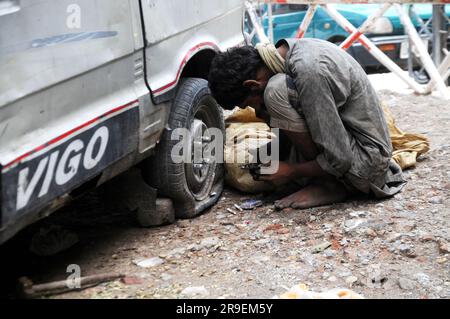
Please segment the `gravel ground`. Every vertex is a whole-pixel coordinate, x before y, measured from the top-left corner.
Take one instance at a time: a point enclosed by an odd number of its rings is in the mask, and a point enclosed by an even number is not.
[[[421,157],[416,168],[405,171],[408,184],[402,193],[383,201],[361,198],[339,204],[307,210],[274,211],[269,204],[250,211],[241,212],[233,206],[253,197],[228,189],[223,194],[218,204],[203,215],[190,221],[179,221],[172,225],[148,229],[139,228],[130,216],[107,213],[94,194],[90,194],[66,209],[24,232],[12,241],[1,247],[2,260],[6,260],[2,267],[4,295],[12,296],[12,285],[19,276],[26,275],[37,283],[65,279],[67,266],[71,264],[80,265],[82,276],[101,273],[126,273],[125,279],[99,285],[82,291],[63,294],[51,298],[268,298],[279,295],[295,284],[306,283],[314,292],[337,288],[349,288],[367,298],[450,298],[450,204],[449,200],[450,180],[450,107],[449,103],[432,96],[415,96],[403,88],[389,91],[385,89],[387,81],[397,81],[389,75],[376,75],[373,79],[382,99],[390,106],[399,127],[406,131],[426,134],[431,142],[431,152]],[[59,224],[78,234],[80,242],[70,249],[51,258],[36,257],[28,252],[30,236],[36,228],[53,223]],[[149,268],[140,267],[135,263],[147,259]],[[227,208],[234,210],[236,214],[230,213]]]

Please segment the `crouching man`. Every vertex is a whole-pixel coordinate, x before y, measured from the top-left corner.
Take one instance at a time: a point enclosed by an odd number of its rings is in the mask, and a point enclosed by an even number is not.
[[[231,109],[237,105],[243,107],[250,105],[260,111],[267,111],[270,116],[270,125],[282,129],[303,159],[295,163],[280,162],[277,173],[270,175],[261,175],[259,179],[279,185],[288,183],[300,177],[310,177],[311,181],[309,185],[275,203],[276,208],[305,208],[333,203],[345,200],[350,194],[360,192],[373,195],[380,198],[394,195],[404,187],[405,183],[399,166],[391,159],[392,147],[386,122],[376,93],[360,65],[348,54],[335,45],[325,41],[314,39],[280,40],[276,46],[259,44],[254,48],[249,46],[233,49],[217,55],[212,63],[209,78],[211,91],[216,99],[224,108]]]

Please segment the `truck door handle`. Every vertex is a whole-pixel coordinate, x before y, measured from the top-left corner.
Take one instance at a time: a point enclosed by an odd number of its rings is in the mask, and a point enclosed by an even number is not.
[[[0,0],[0,16],[11,14],[20,10],[21,6],[20,8],[19,0]]]

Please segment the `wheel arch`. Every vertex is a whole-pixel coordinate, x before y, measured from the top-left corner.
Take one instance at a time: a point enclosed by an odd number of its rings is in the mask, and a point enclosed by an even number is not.
[[[206,48],[198,52],[189,59],[182,69],[179,81],[184,78],[192,77],[193,78],[201,78],[206,80],[208,79],[208,75],[212,61],[215,56],[217,52],[211,49]]]

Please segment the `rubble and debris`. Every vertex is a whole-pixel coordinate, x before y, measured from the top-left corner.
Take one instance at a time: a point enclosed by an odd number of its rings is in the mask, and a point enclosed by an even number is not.
[[[180,294],[181,296],[189,298],[200,297],[208,297],[209,295],[209,291],[203,286],[199,286],[201,287],[188,287],[182,290]]]
[[[365,299],[361,295],[351,290],[347,289],[334,289],[324,292],[316,292],[310,291],[308,287],[304,284],[300,284],[293,287],[287,292],[282,294],[279,298],[282,299]]]
[[[332,246],[332,243],[331,243],[327,241],[313,247],[311,251],[312,251],[313,255],[314,254],[320,253],[324,251]]]
[[[155,257],[147,259],[134,260],[133,263],[140,267],[145,268],[149,268],[158,266],[163,264],[164,262],[164,260],[159,257]]]
[[[399,278],[398,283],[400,288],[404,290],[411,290],[415,289],[415,285],[413,281],[409,279],[405,278],[401,277],[403,278]]]
[[[80,265],[83,273],[106,272],[123,273],[136,278],[135,285],[132,279],[117,280],[80,291],[70,291],[52,298],[183,298],[268,298],[281,294],[295,282],[305,282],[317,292],[327,292],[336,287],[352,289],[367,298],[450,298],[450,282],[447,271],[450,260],[448,249],[450,224],[448,203],[450,146],[448,142],[450,112],[441,101],[433,97],[413,96],[384,92],[381,99],[397,104],[392,109],[401,126],[408,130],[427,133],[432,145],[431,151],[418,158],[419,164],[415,167],[404,171],[408,184],[400,195],[384,200],[362,197],[327,206],[302,210],[292,209],[276,213],[265,194],[245,195],[226,188],[218,203],[202,215],[192,220],[181,220],[173,225],[143,229],[138,227],[131,215],[120,215],[111,208],[102,213],[102,202],[92,208],[96,218],[89,219],[86,205],[76,205],[83,208],[81,214],[72,207],[74,217],[60,223],[59,217],[71,213],[66,211],[50,216],[47,222],[67,227],[74,220],[80,240],[70,251],[70,261]],[[39,265],[46,275],[37,270],[30,271],[40,280],[58,280],[65,270],[59,267],[66,264],[67,254],[61,253],[45,259],[28,253],[32,259],[23,264]],[[132,262],[156,258],[149,268],[141,268]],[[327,248],[316,253],[311,252],[315,246],[327,242]],[[250,205],[249,210],[241,211],[246,200],[255,201],[258,205]],[[181,294],[188,287],[204,287],[198,291],[189,289]],[[236,214],[228,213],[227,208],[232,209]]]
[[[257,200],[251,199],[245,201],[239,205],[243,210],[252,210],[263,205],[263,201],[261,200]]]

